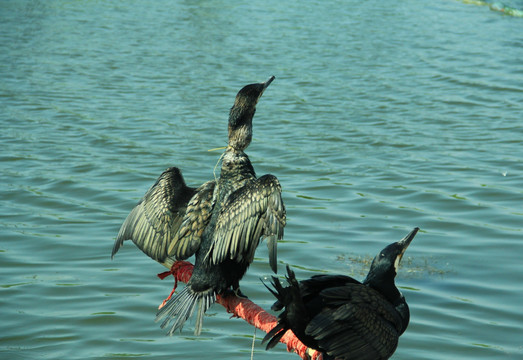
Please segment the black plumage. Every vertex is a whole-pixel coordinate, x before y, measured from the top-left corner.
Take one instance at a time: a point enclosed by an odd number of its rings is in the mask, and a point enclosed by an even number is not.
[[[195,262],[192,277],[184,289],[168,301],[158,313],[157,321],[163,318],[162,329],[174,319],[168,334],[182,328],[185,321],[197,310],[195,334],[200,335],[204,312],[215,302],[217,294],[222,294],[230,289],[240,294],[239,282],[253,260],[255,251],[262,238],[267,237],[270,266],[276,272],[277,257],[276,242],[283,237],[283,231],[286,221],[285,209],[281,196],[281,186],[274,175],[265,175],[257,178],[253,166],[244,150],[252,140],[252,121],[258,100],[275,77],[271,77],[267,82],[247,85],[238,92],[229,116],[229,139],[227,149],[223,155],[220,176],[217,180],[207,182],[198,188],[187,187],[179,169],[174,167],[166,170],[130,213],[121,228],[114,245],[112,255],[116,253],[125,240],[131,239],[142,251],[157,261],[169,267],[176,261],[195,255]]]
[[[420,228],[415,228],[400,241],[390,244],[375,257],[366,278],[362,283],[348,276],[340,275],[316,275],[309,279],[298,282],[293,271],[287,266],[288,287],[283,287],[278,278],[273,277],[272,283],[274,290],[267,287],[277,299],[272,309],[276,311],[285,310],[278,316],[278,324],[264,337],[263,342],[268,341],[267,349],[274,347],[289,328],[307,346],[323,353],[324,359],[371,360],[388,359],[396,349],[400,335],[406,330],[410,319],[410,312],[404,297],[395,285],[394,281],[399,263],[405,251]]]

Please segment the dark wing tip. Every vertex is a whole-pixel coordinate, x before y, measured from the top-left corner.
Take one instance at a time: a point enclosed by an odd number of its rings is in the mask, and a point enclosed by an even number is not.
[[[123,245],[124,239],[121,232],[123,230],[120,230],[114,242],[111,254],[111,259],[112,261],[115,255]]]
[[[272,271],[277,274],[277,269],[278,265],[277,260],[277,238],[274,236],[269,236],[267,241],[267,245],[269,252],[269,263]]]

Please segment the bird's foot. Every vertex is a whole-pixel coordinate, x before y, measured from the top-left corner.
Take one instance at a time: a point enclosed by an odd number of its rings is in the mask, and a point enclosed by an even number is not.
[[[176,285],[177,285],[176,283],[173,289],[167,298],[159,305],[158,309],[160,309],[170,300],[174,293],[176,289]]]
[[[235,289],[230,289],[226,290],[223,294],[225,296],[233,296],[247,299],[248,297],[244,294],[242,292],[239,287]]]
[[[244,298],[247,299],[248,297],[244,294],[243,293],[240,289],[239,287],[235,289],[233,289],[234,294],[238,297],[240,298]]]

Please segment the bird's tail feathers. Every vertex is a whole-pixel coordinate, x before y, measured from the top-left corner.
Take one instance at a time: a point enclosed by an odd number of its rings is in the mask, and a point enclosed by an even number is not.
[[[287,274],[286,278],[289,285],[284,287],[278,278],[273,276],[271,283],[274,289],[271,288],[264,283],[268,290],[274,295],[277,300],[271,308],[274,311],[281,311],[285,306],[286,310],[281,314],[280,313],[278,324],[266,335],[262,341],[262,344],[268,341],[266,348],[267,350],[273,348],[281,339],[289,328],[286,318],[287,318],[287,307],[303,306],[303,300],[301,299],[300,286],[293,272],[287,264]]]
[[[295,276],[295,274],[290,268],[288,264],[287,264],[286,268],[287,270],[287,274],[286,278],[290,286],[298,290],[299,290],[299,284]]]
[[[284,325],[279,323],[269,332],[265,336],[262,341],[262,344],[269,340],[269,341],[266,347],[266,351],[274,347],[281,339],[286,332],[287,330]]]
[[[300,291],[300,286],[296,278],[294,273],[287,264],[287,274],[286,279],[289,285],[285,287],[280,282],[279,278],[273,276],[271,283],[274,288],[274,290],[270,288],[265,284],[264,284],[275,297],[277,300],[271,308],[274,311],[280,311],[284,307],[301,298]]]
[[[182,329],[184,324],[193,314],[197,307],[197,313],[194,334],[196,335],[200,335],[202,328],[204,312],[216,301],[216,294],[213,289],[202,292],[194,292],[190,286],[186,286],[182,291],[168,301],[158,312],[155,321],[159,321],[165,317],[167,318],[161,323],[161,328],[166,328],[173,319],[173,322],[169,331],[168,330],[168,335],[172,335],[177,329]]]

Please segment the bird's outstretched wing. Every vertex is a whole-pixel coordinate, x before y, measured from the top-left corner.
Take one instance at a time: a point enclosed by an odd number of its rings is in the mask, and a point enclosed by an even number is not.
[[[322,349],[329,349],[328,354],[334,358],[361,359],[388,359],[397,347],[398,339],[401,332],[401,318],[393,306],[385,298],[372,288],[356,284],[346,284],[348,285],[326,289],[320,293],[325,305],[320,313],[311,320],[306,329],[306,333],[314,338]]]
[[[146,254],[158,262],[163,263],[171,256],[181,259],[191,256],[199,246],[198,234],[201,226],[205,227],[209,219],[206,206],[202,205],[202,199],[207,198],[214,188],[214,181],[206,183],[197,189],[186,186],[182,175],[179,169],[175,167],[171,167],[162,173],[156,182],[147,192],[127,217],[121,227],[116,239],[112,252],[112,258],[126,240],[131,240]],[[189,218],[195,218],[196,227],[187,229],[187,224],[191,222]],[[179,236],[179,231],[182,224],[185,224],[183,236]],[[200,213],[199,208],[203,209]]]
[[[214,204],[213,196],[216,182],[213,180],[205,183],[197,189],[195,194],[188,203],[186,211],[179,229],[174,239],[170,243],[168,249],[168,255],[180,259],[185,259],[189,257],[197,251],[200,245],[202,235],[211,217]]]
[[[276,177],[272,175],[265,175],[232,193],[221,210],[213,236],[213,241],[210,249],[206,255],[206,260],[213,264],[221,263],[227,259],[238,261],[244,260],[249,262],[253,260],[255,251],[262,237],[268,237],[269,259],[272,270],[277,272],[277,241],[283,237],[283,230],[286,223],[286,212],[281,196],[281,187]]]

